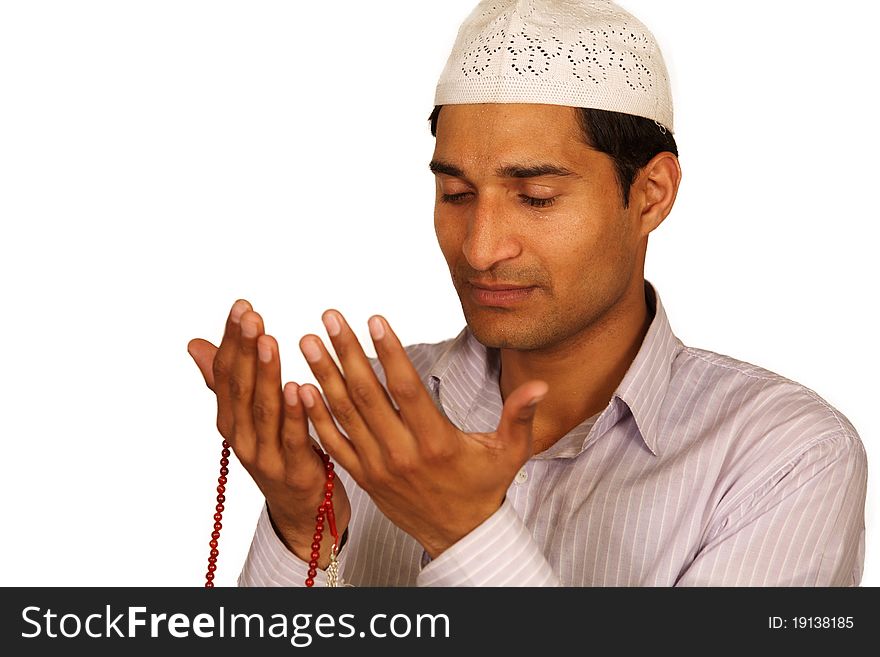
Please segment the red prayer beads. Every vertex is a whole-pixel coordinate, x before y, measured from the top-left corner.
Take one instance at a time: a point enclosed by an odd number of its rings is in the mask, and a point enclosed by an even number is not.
[[[333,541],[330,553],[335,554],[338,549],[338,537],[332,500],[335,476],[334,467],[329,456],[318,447],[314,446],[315,451],[323,461],[326,474],[324,499],[317,509],[315,532],[311,546],[312,551],[310,556],[308,576],[304,583],[308,587],[312,587],[317,573],[317,563],[320,556],[320,546],[323,534],[325,517],[329,526]]]
[[[222,514],[224,510],[225,496],[225,487],[227,480],[230,451],[228,442],[224,439],[222,446],[220,465],[220,476],[218,477],[217,496],[217,504],[215,508],[213,531],[211,534],[210,551],[207,570],[205,588],[211,588],[215,587],[213,582],[215,575],[217,558],[219,554],[218,543],[222,526]]]
[[[317,573],[317,564],[320,557],[320,547],[323,535],[325,519],[329,527],[333,540],[330,554],[335,555],[338,549],[339,541],[332,500],[335,477],[334,466],[327,454],[317,446],[313,447],[324,464],[326,479],[324,486],[324,499],[317,509],[315,531],[311,548],[308,576],[305,582],[307,587],[312,587]],[[225,509],[225,487],[227,480],[230,451],[230,444],[224,439],[222,446],[217,492],[217,504],[215,509],[213,530],[209,544],[210,548],[205,584],[205,588],[213,588],[217,561],[219,554],[218,543],[222,526],[222,514]]]

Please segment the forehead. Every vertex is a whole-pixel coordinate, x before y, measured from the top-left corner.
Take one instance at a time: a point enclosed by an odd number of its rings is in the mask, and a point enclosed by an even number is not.
[[[599,154],[585,143],[575,107],[538,104],[487,103],[479,104],[445,105],[440,112],[437,125],[434,159],[451,162],[463,168],[497,165],[502,162],[516,162],[520,163],[552,161],[574,170],[586,160]]]

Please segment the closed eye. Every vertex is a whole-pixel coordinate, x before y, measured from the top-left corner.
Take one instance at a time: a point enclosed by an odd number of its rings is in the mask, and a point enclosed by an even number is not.
[[[552,205],[555,201],[555,197],[545,198],[536,198],[521,194],[520,197],[524,202],[533,207],[548,207]]]
[[[522,202],[532,207],[542,208],[551,206],[555,201],[555,197],[545,198],[540,198],[532,197],[522,194],[519,196]],[[472,194],[471,192],[462,192],[453,194],[441,194],[441,202],[454,204],[463,202],[467,196]]]
[[[441,194],[441,201],[445,203],[459,203],[464,200],[465,197],[472,193],[470,192],[460,192],[462,193],[448,194]]]

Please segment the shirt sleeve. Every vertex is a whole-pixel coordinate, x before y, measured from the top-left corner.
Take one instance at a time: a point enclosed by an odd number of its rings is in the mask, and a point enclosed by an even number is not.
[[[818,440],[780,469],[737,509],[717,524],[691,564],[685,569],[676,586],[814,586],[825,587],[858,586],[862,577],[865,535],[864,515],[867,481],[867,460],[865,450],[858,436],[844,434]]]
[[[511,502],[506,498],[500,509],[472,531],[425,566],[417,577],[417,586],[560,586],[559,580],[526,527],[516,513]]]
[[[288,549],[277,535],[269,517],[267,506],[264,504],[246,560],[238,580],[238,587],[295,586],[304,587],[308,574],[308,564]],[[314,587],[324,587],[327,583],[326,570],[318,569],[314,581]],[[340,573],[343,572],[344,560],[344,549],[339,556]],[[341,576],[339,584],[343,584]]]

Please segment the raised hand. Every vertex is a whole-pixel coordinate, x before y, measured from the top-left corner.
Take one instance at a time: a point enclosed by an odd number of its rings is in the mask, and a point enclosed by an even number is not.
[[[188,350],[217,399],[217,427],[266,498],[270,515],[277,532],[289,549],[305,561],[309,561],[315,526],[316,509],[324,498],[325,469],[309,435],[307,416],[298,398],[298,385],[288,382],[282,391],[280,358],[276,339],[264,333],[263,321],[246,300],[238,300],[231,309],[219,349],[204,339],[192,339],[188,345]],[[339,536],[345,531],[350,517],[350,504],[342,483],[337,479],[332,496]],[[321,545],[320,567],[325,567],[329,561],[330,542],[326,536]]]
[[[464,433],[449,422],[436,407],[398,339],[384,319],[375,315],[368,324],[378,357],[384,369],[390,398],[375,374],[354,333],[339,312],[329,309],[322,317],[343,369],[339,371],[319,337],[308,334],[299,345],[329,404],[329,410],[315,386],[303,385],[298,393],[326,451],[345,468],[390,520],[418,540],[433,558],[481,524],[500,507],[514,475],[533,453],[532,428],[536,404],[547,393],[547,383],[532,380],[519,387],[506,399],[497,431],[489,433]],[[348,436],[338,431],[334,418]]]

